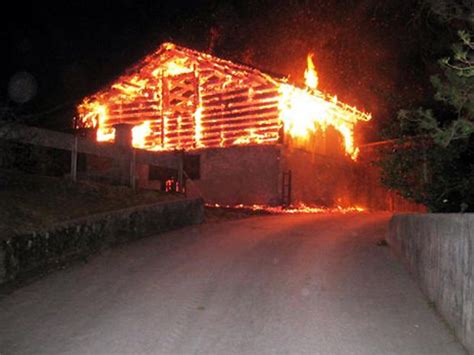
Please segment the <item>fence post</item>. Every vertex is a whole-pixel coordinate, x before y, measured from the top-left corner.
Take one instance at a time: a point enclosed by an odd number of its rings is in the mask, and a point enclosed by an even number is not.
[[[179,154],[178,163],[178,176],[179,192],[182,192],[183,190],[183,185],[184,179],[183,175],[184,167],[184,151],[181,151],[177,154]]]
[[[131,150],[130,167],[130,185],[133,190],[137,189],[136,188],[136,151],[133,147]]]
[[[282,172],[282,206],[285,207],[289,207],[291,204],[291,196],[292,190],[291,192],[292,186],[292,172],[293,171],[289,170],[286,172]]]
[[[292,200],[292,170],[289,170],[288,173],[288,206],[291,206]]]
[[[423,181],[426,185],[428,182],[428,170],[427,155],[425,146],[423,144],[422,151],[422,156],[423,161],[422,163],[423,177]]]
[[[75,183],[77,180],[77,170],[78,150],[78,137],[76,134],[74,137],[73,145],[71,151],[71,168],[70,175],[71,173],[71,178]]]

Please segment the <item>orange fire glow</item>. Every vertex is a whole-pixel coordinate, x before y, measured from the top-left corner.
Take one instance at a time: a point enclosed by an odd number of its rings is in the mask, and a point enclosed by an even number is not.
[[[316,90],[318,85],[319,79],[313,62],[313,58],[314,54],[310,53],[307,57],[307,68],[304,75],[305,79],[305,83],[308,88],[312,90]]]
[[[318,128],[324,131],[330,126],[334,127],[342,136],[344,140],[344,147],[345,151],[351,158],[355,160],[358,154],[358,149],[355,145],[354,140],[354,126],[359,121],[367,121],[371,119],[371,115],[359,111],[355,108],[339,103],[336,95],[332,97],[317,90],[318,78],[312,59],[312,54],[309,54],[307,60],[308,66],[305,72],[305,77],[306,89],[301,89],[288,84],[284,84],[280,86],[280,110],[281,118],[284,124],[285,131],[294,137],[303,139],[309,137],[310,133],[315,132]]]
[[[78,108],[81,127],[97,128],[97,141],[113,141],[115,134],[114,125],[121,123],[133,125],[133,146],[137,148],[164,151],[178,149],[190,150],[200,148],[252,144],[275,144],[281,141],[281,127],[286,134],[295,139],[305,140],[318,130],[324,131],[331,125],[342,135],[344,152],[353,159],[357,158],[358,149],[354,141],[354,127],[357,122],[371,120],[371,115],[338,101],[337,97],[324,94],[318,88],[318,77],[311,53],[307,58],[307,68],[304,74],[306,88],[300,88],[251,68],[239,65],[202,53],[166,43],[156,52],[145,58],[143,62],[118,79],[113,85],[85,100]]]
[[[286,207],[273,207],[265,205],[245,205],[241,204],[235,205],[207,204],[205,205],[208,207],[215,208],[238,209],[256,211],[260,211],[267,212],[273,214],[292,214],[301,213],[305,214],[326,213],[343,213],[366,212],[365,208],[359,206],[349,207],[344,207],[338,206],[334,208],[321,207],[315,206],[309,206],[302,203],[297,204]]]
[[[146,141],[146,137],[152,134],[152,130],[150,126],[150,121],[146,120],[148,121],[144,121],[141,125],[136,126],[132,128],[132,143],[134,147],[141,148],[145,148],[144,143]]]

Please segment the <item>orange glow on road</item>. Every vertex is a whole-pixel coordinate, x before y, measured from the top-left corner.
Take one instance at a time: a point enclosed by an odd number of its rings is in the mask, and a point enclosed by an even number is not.
[[[305,213],[309,214],[318,213],[344,213],[365,212],[366,210],[365,208],[358,206],[348,207],[344,207],[338,206],[334,208],[311,206],[301,203],[296,204],[288,207],[280,207],[282,206],[275,207],[264,205],[245,205],[241,204],[235,205],[207,204],[206,203],[206,207],[215,208],[238,209],[256,211],[262,211],[267,212],[273,214],[288,214]]]

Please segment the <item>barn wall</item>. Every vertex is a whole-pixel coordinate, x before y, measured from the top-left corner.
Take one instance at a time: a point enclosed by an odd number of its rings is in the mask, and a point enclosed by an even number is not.
[[[186,185],[188,196],[202,196],[207,203],[216,203],[228,205],[245,204],[264,204],[275,205],[280,203],[280,161],[281,151],[279,145],[255,145],[251,146],[244,146],[204,149],[196,152],[200,157],[200,179],[188,181]]]
[[[289,145],[255,145],[220,148],[209,148],[188,153],[200,155],[200,179],[192,181],[188,180],[186,185],[188,196],[195,197],[203,197],[206,203],[218,203],[222,205],[253,204],[277,205],[282,203],[282,173],[292,170],[292,203],[302,202],[306,204],[331,207],[347,207],[360,206],[371,210],[404,212],[411,211],[425,212],[424,207],[410,202],[389,191],[380,184],[378,168],[366,161],[355,162],[343,155],[329,155]]]
[[[345,207],[355,204],[352,187],[354,179],[354,163],[348,159],[343,157],[334,157],[322,155],[299,148],[291,147],[287,146],[284,150],[284,157],[282,167],[284,171],[292,170],[292,199],[293,203],[301,202],[309,204],[332,207],[340,205]]]
[[[408,212],[422,212],[427,211],[425,207],[406,200],[383,186],[380,181],[380,168],[373,164],[378,157],[364,148],[356,162],[347,157],[342,149],[342,143],[340,135],[328,129],[324,135],[318,134],[304,142],[298,142],[287,138],[283,152],[282,171],[292,170],[292,199],[293,203],[301,202],[330,207],[340,206],[345,207],[358,206],[377,211]]]
[[[232,69],[227,65],[222,66],[208,59],[203,59],[197,54],[184,54],[178,51],[172,51],[146,66],[139,72],[121,77],[107,90],[96,94],[95,99],[107,108],[107,118],[100,124],[113,135],[114,126],[123,123],[138,126],[146,121],[152,133],[146,136],[139,147],[147,149],[159,147],[164,150],[220,147],[256,143],[275,143],[279,140],[280,125],[278,105],[279,92],[276,85],[260,74],[246,71],[241,67]],[[184,68],[184,72],[173,74],[162,74],[170,63],[177,63]],[[160,69],[162,73],[158,76],[150,73]]]

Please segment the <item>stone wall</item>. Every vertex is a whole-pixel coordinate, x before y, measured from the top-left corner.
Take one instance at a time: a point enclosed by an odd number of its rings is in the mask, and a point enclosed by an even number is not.
[[[406,215],[395,215],[390,222],[389,232],[387,240],[393,250],[403,261],[416,278],[422,289],[441,315],[451,326],[458,337],[471,354],[474,354],[474,214],[408,214]]]
[[[201,223],[204,217],[203,204],[202,199],[187,199],[140,206],[98,214],[70,221],[53,226],[47,230],[16,236],[9,239],[0,241],[0,284],[33,274],[48,266],[65,262],[72,259],[91,254],[109,246],[144,236],[162,232],[187,225]]]

